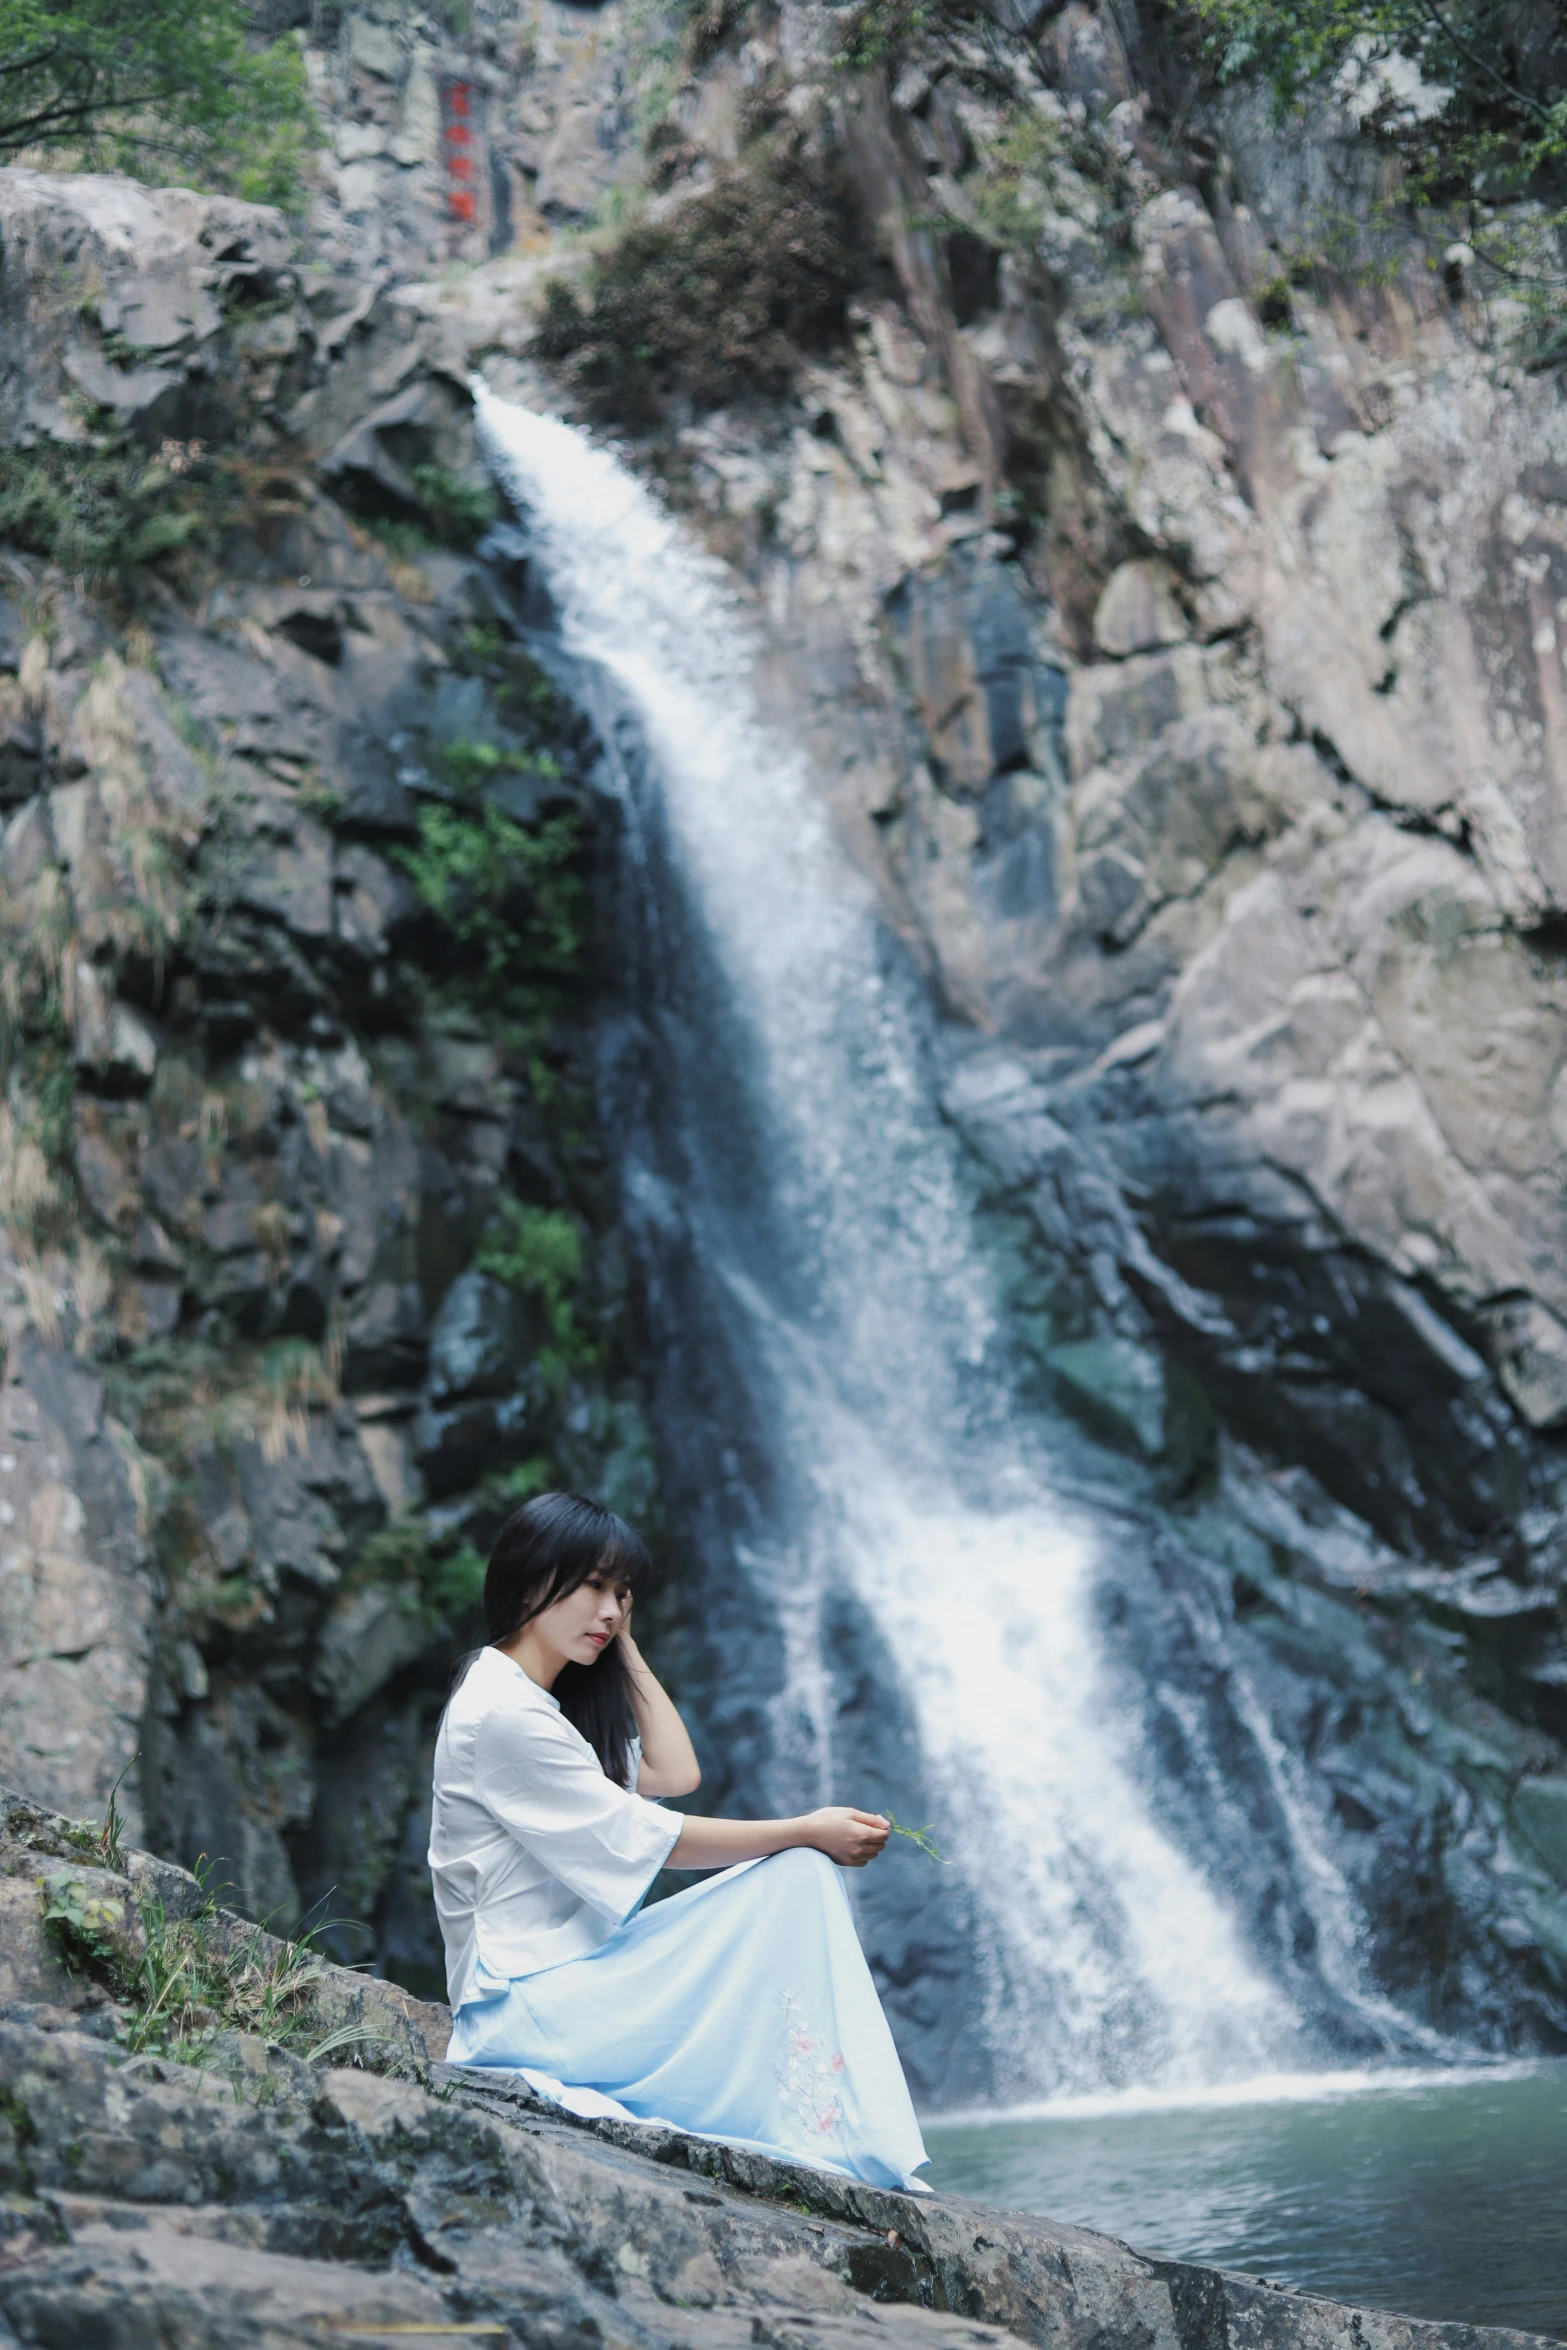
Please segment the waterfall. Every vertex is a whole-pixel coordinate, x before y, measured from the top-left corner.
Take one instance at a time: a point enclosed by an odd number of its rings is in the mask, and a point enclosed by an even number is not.
[[[1094,1608],[1108,1548],[1130,1534],[1064,1474],[1063,1435],[1017,1402],[962,1148],[933,1105],[923,996],[827,824],[802,760],[759,720],[747,623],[718,571],[616,458],[567,425],[479,390],[480,425],[491,464],[526,520],[529,558],[547,586],[557,646],[623,777],[634,847],[647,869],[666,1137],[661,1162],[631,1154],[627,1195],[652,1255],[677,1231],[724,1347],[722,1359],[671,1314],[658,1332],[712,1441],[713,1477],[749,1488],[732,1540],[728,1625],[754,1620],[775,1642],[760,1781],[778,1803],[848,1800],[885,1807],[883,1788],[849,1772],[829,1634],[845,1608],[874,1627],[892,1682],[871,1705],[902,1722],[945,1868],[897,1851],[876,1868],[878,1917],[962,1909],[968,1978],[949,1993],[978,2021],[992,2094],[1036,2096],[1232,2079],[1312,2059],[1315,1999],[1360,2014],[1363,2051],[1388,2038],[1364,1989],[1332,1864],[1295,1872],[1297,1913],[1317,1920],[1314,1971],[1291,1978],[1243,1921],[1228,1891],[1223,1787],[1214,1798],[1206,1849],[1158,1816],[1156,1772]]]

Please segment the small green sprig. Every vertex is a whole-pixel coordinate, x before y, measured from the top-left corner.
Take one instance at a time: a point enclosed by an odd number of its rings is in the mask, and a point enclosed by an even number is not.
[[[902,1825],[888,1814],[889,1829],[894,1833],[909,1840],[920,1851],[939,1865],[947,1865],[931,1838],[928,1827],[916,1829]]]

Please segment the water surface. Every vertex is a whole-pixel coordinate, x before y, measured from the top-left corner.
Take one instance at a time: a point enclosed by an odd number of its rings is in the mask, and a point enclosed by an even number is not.
[[[1389,2075],[1373,2088],[1362,2075],[1331,2082],[1264,2082],[1177,2107],[1127,2099],[1080,2099],[1028,2114],[927,2125],[934,2186],[1099,2229],[1150,2252],[1202,2261],[1340,2299],[1425,2317],[1518,2328],[1567,2338],[1567,2062],[1480,2073]]]

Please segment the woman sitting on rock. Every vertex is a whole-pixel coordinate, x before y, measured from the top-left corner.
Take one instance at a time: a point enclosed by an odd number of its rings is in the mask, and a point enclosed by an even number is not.
[[[918,2187],[912,2172],[927,2159],[890,2033],[857,1939],[838,1869],[865,1866],[887,1843],[886,1818],[833,1806],[792,1819],[743,1821],[684,1816],[648,1799],[693,1792],[701,1775],[684,1722],[631,1640],[630,1611],[651,1570],[643,1539],[611,1512],[573,1494],[550,1493],[525,1504],[502,1527],[487,1567],[483,1603],[488,1644],[471,1657],[447,1707],[436,1746],[430,1861],[455,2017],[449,2062],[513,2070],[570,2111],[653,2121],[891,2187]],[[723,1872],[643,1911],[645,1891],[663,1866]]]

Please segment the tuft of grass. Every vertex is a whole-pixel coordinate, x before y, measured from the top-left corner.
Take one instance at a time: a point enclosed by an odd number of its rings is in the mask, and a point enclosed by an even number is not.
[[[900,1824],[889,1813],[888,1818],[891,1832],[910,1841],[916,1848],[939,1865],[947,1865],[931,1838],[928,1827],[915,1829]]]
[[[116,1874],[123,1873],[125,1857],[123,1840],[125,1823],[118,1802],[119,1790],[130,1770],[140,1758],[138,1753],[122,1769],[109,1792],[103,1820],[96,1834],[96,1848],[102,1866]]]
[[[140,1935],[130,1935],[121,1907],[78,1879],[54,1878],[43,1886],[45,1929],[67,1966],[105,1985],[120,2009],[119,2037],[129,2053],[162,2053],[183,2062],[200,2061],[220,2033],[233,2029],[311,2061],[339,2047],[376,2037],[359,2027],[347,2027],[317,2041],[312,2020],[312,1994],[324,1963],[315,1945],[325,1924],[289,1941],[274,1939],[262,1924],[243,1931],[221,1911],[205,1864],[197,1863],[202,1900],[190,1915],[172,1916],[161,1896],[144,1889],[134,1897]]]
[[[267,2044],[301,2052],[308,2040],[307,1998],[323,1963],[312,1946],[314,1932],[295,1942],[275,1942],[259,1924],[243,1940],[232,1939],[202,1869],[197,1868],[205,1898],[194,1916],[172,1919],[160,1897],[145,1894],[138,1903],[146,1939],[145,1953],[122,1994],[128,2012],[121,2031],[124,2043],[133,2054],[149,2050],[186,2057],[201,2051],[225,2028],[254,2034]]]

